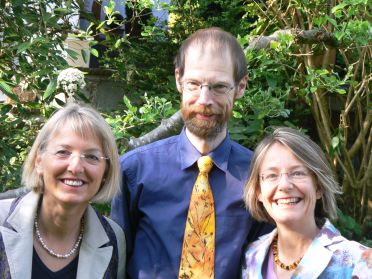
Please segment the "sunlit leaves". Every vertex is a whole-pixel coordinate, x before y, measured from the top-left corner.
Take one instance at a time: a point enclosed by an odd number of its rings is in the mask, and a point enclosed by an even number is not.
[[[150,97],[146,94],[141,99],[141,105],[136,105],[126,96],[123,97],[124,110],[107,115],[106,120],[110,125],[116,138],[120,140],[124,138],[128,139],[132,136],[138,137],[149,131],[159,125],[161,120],[169,117],[176,111],[171,102],[160,96]],[[122,145],[118,145],[123,153],[126,147]]]

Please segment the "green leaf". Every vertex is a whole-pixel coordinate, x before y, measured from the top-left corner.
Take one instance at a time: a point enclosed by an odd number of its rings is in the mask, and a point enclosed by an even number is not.
[[[0,89],[6,94],[13,94],[12,91],[11,87],[4,81],[2,80],[0,80]]]
[[[22,43],[18,46],[17,50],[17,54],[21,53],[28,49],[31,45],[31,43],[29,42],[24,42],[26,43]]]
[[[318,88],[315,86],[311,86],[310,88],[310,92],[313,93],[315,93],[316,92]]]
[[[12,88],[5,82],[6,81],[0,80],[0,90],[6,95],[13,100],[17,101],[18,102],[20,101],[17,95],[12,92]]]
[[[116,5],[116,2],[112,0],[110,0],[108,3],[108,7],[112,10],[114,10]]]
[[[335,149],[339,146],[340,142],[340,138],[338,137],[333,137],[331,143],[331,144],[333,148],[334,149]]]
[[[270,44],[270,48],[273,49],[277,48],[279,45],[279,43],[275,41],[271,41]]]
[[[316,70],[316,73],[320,75],[321,76],[328,75],[329,73],[330,72],[326,69],[318,69],[320,70]]]
[[[54,79],[50,81],[44,93],[43,97],[44,101],[46,99],[53,94],[55,90],[57,85],[55,79]]]
[[[70,13],[70,11],[68,9],[64,8],[56,8],[52,11],[55,13],[63,14],[67,14],[66,15]]]
[[[77,60],[78,58],[78,53],[70,49],[66,49],[68,48],[65,49],[68,54],[73,60]]]
[[[132,107],[133,107],[128,97],[124,95],[123,97],[123,101],[126,106],[130,111]]]
[[[334,26],[336,27],[337,25],[337,21],[334,19],[329,17],[327,18],[330,23]]]
[[[100,22],[100,23],[96,28],[96,30],[100,30],[104,25],[104,24],[107,22],[104,21]]]
[[[342,95],[345,94],[346,94],[346,90],[344,89],[336,89],[336,91],[337,93]]]
[[[85,64],[86,63],[88,62],[88,54],[86,50],[82,49],[81,52],[82,58]]]
[[[337,5],[332,8],[331,12],[334,13],[340,10],[342,10],[349,4],[345,3],[340,3],[342,4]]]
[[[120,39],[119,39],[115,42],[114,47],[115,48],[119,48],[121,44],[122,40]]]
[[[97,49],[91,48],[90,49],[90,53],[96,57],[99,57],[99,54]]]

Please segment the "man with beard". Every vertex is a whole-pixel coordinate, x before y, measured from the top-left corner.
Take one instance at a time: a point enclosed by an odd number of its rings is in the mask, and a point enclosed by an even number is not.
[[[245,243],[264,231],[251,217],[245,209],[242,197],[252,153],[244,147],[231,140],[227,131],[227,123],[232,113],[234,101],[243,96],[248,81],[245,56],[240,45],[232,35],[218,28],[209,28],[197,31],[183,43],[175,60],[175,73],[177,88],[180,93],[182,101],[181,111],[185,126],[181,134],[139,148],[127,153],[121,157],[122,176],[122,192],[113,200],[111,217],[125,229],[127,244],[127,272],[129,278],[162,278],[166,279],[179,278],[235,278],[239,277],[242,250]],[[208,248],[208,258],[192,253],[185,252],[187,248],[195,248],[195,242],[188,244],[185,239],[196,232],[185,233],[186,222],[193,228],[199,226],[190,222],[189,206],[195,182],[199,173],[197,160],[206,154],[213,160],[213,165],[207,176],[213,195],[213,201],[204,206],[212,209],[213,227],[206,237],[213,236],[211,242],[200,234],[196,234]],[[204,273],[197,273],[190,262],[198,263]],[[206,261],[212,265],[205,267]]]

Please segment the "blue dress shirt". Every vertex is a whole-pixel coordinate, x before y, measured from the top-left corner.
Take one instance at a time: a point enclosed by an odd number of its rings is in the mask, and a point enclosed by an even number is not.
[[[198,174],[197,161],[201,155],[188,139],[184,129],[180,135],[172,137],[132,150],[121,157],[122,179],[121,193],[115,197],[112,203],[111,218],[124,228],[127,244],[127,270],[129,278],[161,278],[168,279],[177,278],[178,274],[184,233],[190,198],[194,183]],[[233,141],[227,136],[221,144],[208,155],[212,157],[214,165],[209,175],[209,179],[213,193],[215,203],[216,223],[215,279],[223,278],[230,279],[239,277],[242,252],[251,230],[255,230],[256,223],[245,208],[242,198],[244,185],[247,179],[252,152]]]

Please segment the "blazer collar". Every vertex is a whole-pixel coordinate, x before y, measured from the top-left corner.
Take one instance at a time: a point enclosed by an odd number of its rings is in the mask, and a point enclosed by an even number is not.
[[[252,278],[263,279],[262,274],[262,267],[271,244],[273,239],[277,234],[277,230],[276,228],[271,232],[269,233],[259,237],[259,239],[254,242],[253,245],[255,245],[253,249],[254,249],[254,254],[253,254],[249,256],[255,258],[250,263],[251,265],[254,261],[254,267],[247,267],[248,273],[248,277],[246,278]]]
[[[332,243],[332,238],[325,238],[324,235],[330,236],[329,231],[330,229],[335,228],[330,224],[328,220],[321,230],[319,234],[315,237],[298,266],[295,273],[293,274],[291,278],[297,278],[295,279],[306,278],[318,278],[320,275],[328,265],[332,257],[332,252],[325,247],[331,243]],[[269,249],[274,237],[277,235],[277,229],[274,229],[271,233],[261,236],[258,241],[261,242],[257,248],[255,258],[256,256],[257,268],[253,269],[252,268],[252,272],[257,272],[257,274],[249,274],[254,278],[262,278],[262,266]],[[337,232],[333,236],[338,237]]]
[[[340,240],[342,237],[335,227],[327,219],[325,223],[318,234],[314,239],[306,252],[299,265],[293,277],[294,278],[318,278],[322,272],[326,269],[328,265],[331,260],[333,253],[326,247],[329,245]],[[315,265],[318,268],[314,268]]]
[[[33,192],[30,192],[22,198],[14,210],[7,219],[10,228],[0,227],[9,264],[11,275],[13,279],[26,279],[31,278],[33,247],[33,229],[34,219],[40,195]],[[110,241],[94,209],[89,205],[85,214],[85,228],[79,254],[79,258],[77,278],[103,278],[112,256],[113,247],[105,245]]]
[[[109,239],[97,215],[97,214],[91,206],[88,206],[87,210],[85,214],[85,230],[79,253],[79,257],[77,278],[103,278],[112,256],[113,250],[113,246],[106,246],[109,241]]]
[[[33,246],[33,230],[34,218],[40,196],[34,192],[30,192],[20,200],[17,206],[7,219],[9,227],[1,227],[1,231],[8,260],[11,276],[14,279],[26,279],[31,278]]]

